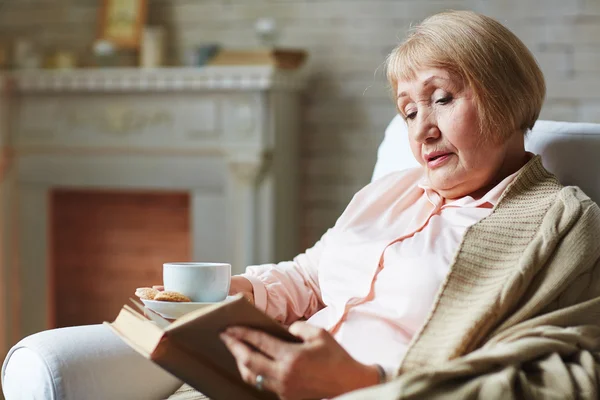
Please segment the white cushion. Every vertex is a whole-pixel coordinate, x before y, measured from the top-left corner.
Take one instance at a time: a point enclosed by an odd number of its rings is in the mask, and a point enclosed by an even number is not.
[[[544,166],[550,171],[557,175],[562,184],[567,185],[579,186],[590,198],[598,203],[600,202],[600,155],[600,124],[547,121],[538,121],[532,130],[526,138],[526,149],[542,156]]]
[[[180,381],[142,357],[131,349],[104,325],[92,325],[50,330],[32,335],[22,340],[11,349],[3,364],[1,376],[3,392],[7,400],[76,400],[137,399],[141,400],[166,398],[182,385]]]
[[[408,133],[406,123],[400,115],[396,115],[389,124],[385,132],[384,138],[378,149],[377,161],[373,173],[372,180],[378,179],[392,172],[412,168],[419,166],[410,149],[408,139]]]
[[[547,121],[540,120],[535,125],[532,131],[526,136],[526,149],[531,152],[542,156],[544,166],[550,171],[557,175],[562,184],[578,186],[597,203],[600,199],[600,156],[600,124]],[[378,157],[373,176],[374,180],[379,178],[391,172],[419,166],[409,148],[406,123],[401,116],[397,115],[391,122],[386,130],[385,137],[378,151]]]

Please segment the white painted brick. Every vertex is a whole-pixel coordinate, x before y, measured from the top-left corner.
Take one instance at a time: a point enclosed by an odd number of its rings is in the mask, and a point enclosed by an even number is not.
[[[600,2],[597,0],[579,0],[581,3],[581,7],[582,13],[583,15],[594,16],[600,16]]]
[[[500,20],[506,18],[510,19],[524,17],[541,17],[556,16],[561,17],[579,15],[583,12],[583,7],[579,0],[504,0],[497,1],[482,0],[473,1],[474,10],[493,17]]]
[[[30,26],[56,23],[61,21],[64,17],[57,12],[57,8],[46,6],[37,8],[21,7],[9,7],[11,6],[0,9],[0,23],[2,27],[17,26]]]
[[[95,6],[71,6],[64,10],[65,18],[66,22],[76,24],[89,24],[95,27],[99,18],[99,7]]]
[[[358,99],[354,100],[334,101],[323,101],[309,107],[306,113],[306,121],[312,123],[317,123],[321,122],[328,123],[332,123],[338,121],[343,121],[347,123],[381,124],[384,121],[390,121],[396,113],[394,106],[391,102],[377,102],[370,99]]]
[[[311,177],[311,179],[315,181],[329,184],[333,182],[350,185],[356,185],[357,182],[364,182],[365,185],[371,179],[373,170],[376,160],[374,156],[367,159],[364,154],[359,159],[357,154],[351,154],[332,159],[330,153],[327,157],[312,157],[307,160],[306,174]],[[325,194],[319,194],[309,191],[308,198],[313,195],[319,197]]]
[[[322,178],[351,181],[359,181],[368,182],[371,176],[375,164],[376,154],[376,148],[371,151],[365,151],[363,157],[359,159],[353,156],[336,153],[327,155],[311,157],[306,171],[312,176]]]
[[[301,223],[302,228],[313,235],[309,238],[307,238],[308,242],[307,246],[303,248],[309,248],[317,242],[328,229],[332,228],[339,217],[343,212],[347,206],[347,202],[342,202],[334,204],[309,203],[307,204],[311,207],[306,209],[307,214],[317,209],[322,216],[314,217],[308,217],[311,219],[303,220]]]
[[[540,119],[546,120],[565,121],[572,121],[576,120],[577,115],[578,111],[578,101],[574,100],[556,100],[550,99],[545,102],[540,115]]]
[[[574,71],[573,62],[573,51],[566,50],[564,51],[537,51],[534,55],[540,66],[546,79],[568,78],[572,76]]]
[[[431,0],[424,1],[404,0],[397,1],[381,0],[370,0],[359,1],[338,0],[334,1],[317,1],[308,3],[310,6],[297,8],[295,15],[299,18],[349,18],[353,19],[358,18],[382,18],[382,16],[388,16],[416,19],[420,19],[435,12],[451,8],[464,8],[467,1]],[[286,6],[279,5],[280,9]]]
[[[244,19],[243,16],[233,10],[228,13],[225,12],[223,5],[214,3],[210,4],[206,4],[202,1],[182,3],[172,5],[168,3],[164,3],[159,7],[161,14],[169,17],[168,22],[176,24],[181,24],[196,23],[201,26],[205,22],[227,21]]]
[[[305,191],[303,201],[309,204],[324,206],[333,206],[334,208],[343,210],[347,205],[354,195],[357,192],[369,182],[370,176],[369,179],[363,179],[362,182],[357,182],[350,184],[343,182],[338,179],[333,180],[321,179],[315,182],[313,181],[309,182],[306,186],[312,190]]]
[[[285,21],[306,21],[307,25],[318,25],[320,21],[330,21],[335,20],[340,21],[360,19],[380,19],[397,18],[406,15],[409,10],[404,2],[376,1],[372,2],[353,2],[343,1],[343,5],[335,2],[320,3],[302,2],[298,1],[285,3],[253,2],[216,3],[208,4],[199,1],[178,4],[164,3],[156,7],[166,11],[171,9],[173,21],[177,23],[196,21],[205,21],[217,19],[223,21],[233,21],[258,18],[266,16]]]
[[[520,19],[506,20],[500,20],[500,22],[510,30],[532,51],[541,43],[545,41],[545,20],[526,20],[518,18]]]
[[[394,105],[389,87],[386,81],[370,77],[374,74],[369,71],[362,73],[353,73],[357,78],[346,80],[336,79],[333,75],[326,76],[321,79],[316,79],[312,81],[309,89],[315,97],[320,99],[333,97],[340,100],[347,98],[373,99],[381,103],[388,103]]]
[[[335,53],[327,57],[321,57],[311,53],[312,67],[324,73],[329,73],[333,75],[351,73],[364,80],[385,84],[385,65],[386,61],[384,57],[378,55],[371,57],[357,57],[357,53],[353,56],[337,57]]]
[[[321,236],[326,232],[329,227],[334,224],[323,224],[323,227],[312,227],[314,226],[307,227],[301,226],[301,235],[300,233],[301,241],[301,247],[299,248],[306,249],[312,247]]]
[[[309,128],[312,136],[305,141],[303,150],[309,155],[316,156],[328,155],[332,153],[337,153],[344,154],[349,156],[363,158],[367,154],[374,155],[383,137],[385,126],[371,129],[355,129],[352,125],[346,128],[338,125],[331,125],[329,129],[322,126],[313,128]]]
[[[332,206],[334,207],[321,208],[317,208],[306,211],[306,216],[303,220],[304,226],[308,228],[322,228],[326,229],[333,226],[337,218],[333,213],[333,212],[337,211],[338,206]]]
[[[574,18],[552,18],[528,20],[518,19],[513,20],[504,24],[514,33],[532,50],[541,47],[561,45],[575,46],[573,45],[596,45],[600,44],[600,18],[594,18],[576,17]]]
[[[197,28],[187,29],[178,29],[174,31],[174,35],[179,38],[180,42],[178,47],[186,48],[208,43],[218,43],[225,47],[238,48],[256,47],[259,43],[254,35],[248,35],[248,30],[241,27],[239,28],[224,30],[214,30]]]
[[[49,4],[36,7],[11,6],[7,5],[0,8],[0,28],[4,29],[12,27],[30,27],[31,31],[36,31],[43,27],[42,30],[55,29],[60,29],[66,24],[79,25],[74,32],[87,31],[91,29],[95,31],[98,19],[98,11],[96,6],[91,6],[79,5],[66,8],[55,4]]]
[[[600,44],[600,18],[589,19],[587,18],[576,18],[570,22],[556,23],[559,21],[547,21],[545,28],[546,35],[545,39],[546,43],[555,43]]]
[[[339,26],[334,29],[330,26],[314,26],[314,24],[308,23],[304,25],[296,24],[290,24],[281,28],[279,39],[280,43],[285,44],[326,44],[331,46],[342,47],[346,45],[365,47],[375,46],[376,50],[383,47],[390,48],[399,42],[399,38],[403,38],[408,28],[408,24],[390,24],[382,25],[374,21],[369,27],[358,27],[350,25],[345,25]]]
[[[350,60],[360,65],[369,65],[376,66],[384,63],[395,44],[389,43],[376,43],[366,46],[361,46],[350,41],[334,48],[317,43],[312,43],[310,47],[310,57],[331,62],[338,62],[342,60],[347,63]]]
[[[584,122],[600,123],[600,97],[598,100],[590,102],[582,102],[579,107],[578,111],[574,118],[570,119],[572,120]]]
[[[547,99],[580,100],[593,100],[600,99],[600,79],[587,79],[580,77],[576,77],[572,79],[563,79],[547,80]]]
[[[582,74],[591,74],[595,75],[590,79],[597,79],[600,75],[600,46],[576,46],[574,49],[574,64],[573,66],[575,75]]]

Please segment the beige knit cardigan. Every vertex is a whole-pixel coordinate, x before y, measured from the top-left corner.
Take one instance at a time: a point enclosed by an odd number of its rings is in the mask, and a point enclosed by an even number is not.
[[[389,383],[343,395],[339,400],[375,399],[598,399],[600,391],[600,208],[577,187],[562,187],[556,178],[543,167],[540,157],[535,156],[506,190],[491,214],[468,229],[424,325],[414,338],[399,369],[399,377]]]

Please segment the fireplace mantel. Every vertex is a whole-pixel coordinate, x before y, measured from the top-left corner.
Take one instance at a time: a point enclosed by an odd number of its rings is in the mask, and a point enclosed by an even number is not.
[[[247,91],[264,90],[277,90],[296,91],[303,88],[305,81],[305,76],[302,72],[281,70],[266,66],[209,66],[201,68],[167,68],[149,69],[127,68],[87,69],[61,71],[57,70],[49,70],[17,72],[5,75],[20,93],[43,92],[147,92],[217,90]]]
[[[240,273],[248,265],[287,259],[297,253],[297,169],[299,92],[306,82],[302,71],[282,71],[269,67],[245,67],[225,67],[150,69],[95,69],[64,71],[39,71],[8,73],[0,77],[0,215],[0,263],[4,296],[0,298],[0,324],[6,328],[0,335],[4,349],[25,335],[50,327],[53,299],[48,268],[48,197],[53,188],[129,190],[184,190],[190,194],[193,258],[199,261],[227,261],[232,263],[234,273]]]

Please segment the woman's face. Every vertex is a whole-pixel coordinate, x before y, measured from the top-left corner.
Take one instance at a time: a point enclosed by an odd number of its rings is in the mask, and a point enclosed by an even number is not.
[[[444,197],[450,199],[458,198],[468,195],[476,195],[489,186],[497,183],[510,174],[502,176],[509,150],[509,139],[506,143],[490,140],[483,140],[480,130],[476,105],[471,89],[442,69],[427,69],[417,73],[414,80],[398,82],[397,105],[407,122],[411,149],[418,162],[425,167],[430,185]]]

